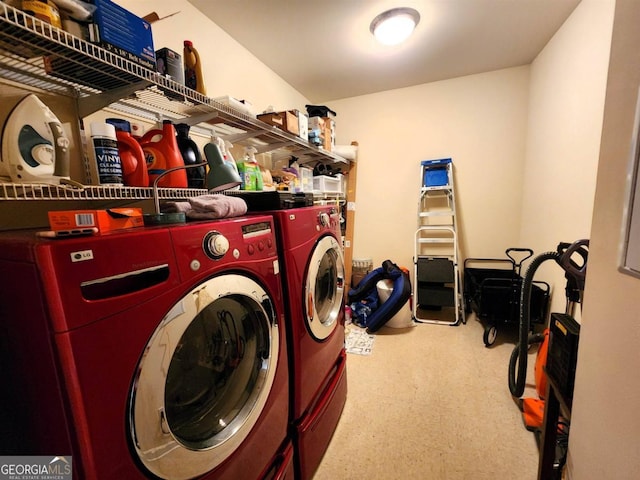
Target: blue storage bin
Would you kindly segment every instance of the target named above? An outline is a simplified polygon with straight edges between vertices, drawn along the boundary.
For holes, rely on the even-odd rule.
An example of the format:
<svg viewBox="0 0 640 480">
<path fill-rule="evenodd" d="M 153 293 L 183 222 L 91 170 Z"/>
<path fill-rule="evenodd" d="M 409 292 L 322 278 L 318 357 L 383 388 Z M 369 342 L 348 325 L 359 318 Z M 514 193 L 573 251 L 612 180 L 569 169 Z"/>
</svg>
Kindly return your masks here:
<svg viewBox="0 0 640 480">
<path fill-rule="evenodd" d="M 448 177 L 446 168 L 436 168 L 425 170 L 424 179 L 424 187 L 431 187 L 448 185 Z"/>
<path fill-rule="evenodd" d="M 428 187 L 444 186 L 449 184 L 447 164 L 451 163 L 451 159 L 440 159 L 438 160 L 426 160 L 421 162 L 424 171 L 423 186 Z"/>
</svg>

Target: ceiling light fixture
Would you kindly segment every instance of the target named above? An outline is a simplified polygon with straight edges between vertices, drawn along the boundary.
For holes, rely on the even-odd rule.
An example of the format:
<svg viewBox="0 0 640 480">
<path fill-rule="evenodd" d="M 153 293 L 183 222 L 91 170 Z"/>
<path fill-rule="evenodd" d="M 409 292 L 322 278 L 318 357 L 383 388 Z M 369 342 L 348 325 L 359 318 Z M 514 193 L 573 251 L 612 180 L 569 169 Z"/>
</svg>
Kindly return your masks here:
<svg viewBox="0 0 640 480">
<path fill-rule="evenodd" d="M 396 8 L 385 11 L 374 18 L 370 25 L 370 30 L 379 42 L 385 45 L 396 45 L 401 43 L 407 39 L 413 32 L 420 19 L 420 15 L 414 8 Z"/>
</svg>

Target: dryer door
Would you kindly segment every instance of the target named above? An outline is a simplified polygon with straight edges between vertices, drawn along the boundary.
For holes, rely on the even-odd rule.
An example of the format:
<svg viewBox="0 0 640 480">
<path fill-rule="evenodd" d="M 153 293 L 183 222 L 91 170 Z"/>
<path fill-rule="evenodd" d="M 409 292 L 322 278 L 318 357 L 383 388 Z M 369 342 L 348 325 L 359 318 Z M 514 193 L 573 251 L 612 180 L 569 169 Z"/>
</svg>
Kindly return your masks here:
<svg viewBox="0 0 640 480">
<path fill-rule="evenodd" d="M 344 288 L 344 261 L 341 247 L 335 237 L 328 235 L 321 238 L 314 248 L 308 265 L 304 295 L 307 327 L 316 340 L 324 340 L 334 331 L 338 323 L 339 314 L 343 306 Z"/>
<path fill-rule="evenodd" d="M 133 447 L 143 465 L 152 473 L 163 479 L 186 479 L 201 475 L 213 469 L 228 458 L 244 440 L 260 416 L 272 386 L 278 357 L 279 333 L 274 305 L 263 288 L 250 278 L 235 274 L 225 274 L 208 280 L 193 289 L 177 302 L 157 327 L 142 355 L 130 394 L 129 425 Z"/>
</svg>

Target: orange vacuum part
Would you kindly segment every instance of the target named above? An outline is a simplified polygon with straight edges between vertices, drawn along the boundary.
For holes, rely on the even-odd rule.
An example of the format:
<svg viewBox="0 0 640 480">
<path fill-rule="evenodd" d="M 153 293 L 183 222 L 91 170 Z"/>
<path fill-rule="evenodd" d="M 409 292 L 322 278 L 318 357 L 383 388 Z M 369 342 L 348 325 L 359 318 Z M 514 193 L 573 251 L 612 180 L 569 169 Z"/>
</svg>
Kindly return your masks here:
<svg viewBox="0 0 640 480">
<path fill-rule="evenodd" d="M 546 366 L 548 347 L 549 335 L 549 329 L 545 329 L 543 333 L 544 338 L 539 348 L 536 359 L 534 376 L 535 378 L 536 390 L 539 398 L 525 398 L 522 402 L 522 410 L 523 418 L 526 428 L 533 431 L 541 428 L 543 421 L 545 404 L 544 399 L 546 394 L 547 384 L 547 378 L 543 368 Z"/>
</svg>

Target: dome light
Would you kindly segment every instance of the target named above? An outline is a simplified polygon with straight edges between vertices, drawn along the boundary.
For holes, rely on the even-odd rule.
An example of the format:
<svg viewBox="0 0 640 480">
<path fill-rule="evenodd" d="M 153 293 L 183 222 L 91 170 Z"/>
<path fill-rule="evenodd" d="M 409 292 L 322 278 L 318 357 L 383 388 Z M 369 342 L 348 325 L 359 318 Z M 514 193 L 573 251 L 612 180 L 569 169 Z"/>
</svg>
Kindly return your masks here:
<svg viewBox="0 0 640 480">
<path fill-rule="evenodd" d="M 420 15 L 415 9 L 409 8 L 395 8 L 384 12 L 375 17 L 370 26 L 370 30 L 379 42 L 385 45 L 396 45 L 401 43 L 407 39 L 413 32 L 420 19 Z"/>
</svg>

